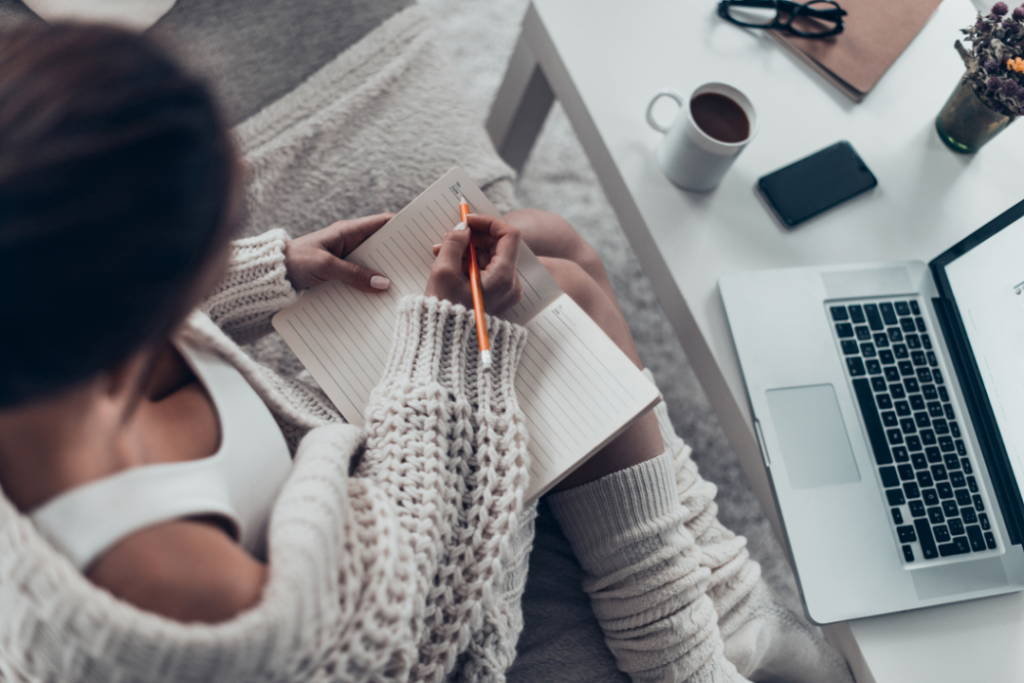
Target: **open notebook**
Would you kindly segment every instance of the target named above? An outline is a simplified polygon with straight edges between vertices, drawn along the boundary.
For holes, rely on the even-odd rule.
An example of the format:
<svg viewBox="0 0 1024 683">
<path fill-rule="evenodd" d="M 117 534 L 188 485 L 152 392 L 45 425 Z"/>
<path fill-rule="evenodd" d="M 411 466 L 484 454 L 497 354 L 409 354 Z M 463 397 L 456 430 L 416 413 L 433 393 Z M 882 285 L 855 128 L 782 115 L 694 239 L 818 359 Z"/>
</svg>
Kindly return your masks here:
<svg viewBox="0 0 1024 683">
<path fill-rule="evenodd" d="M 571 298 L 566 295 L 532 252 L 523 243 L 517 264 L 524 291 L 522 300 L 502 317 L 525 327 L 529 333 L 515 382 L 519 403 L 526 416 L 529 435 L 530 479 L 527 500 L 538 498 L 660 400 L 659 391 Z M 431 248 L 459 221 L 459 195 L 465 196 L 473 213 L 501 215 L 461 167 L 454 167 L 346 258 L 387 275 L 393 285 L 384 293 L 364 293 L 339 282 L 329 282 L 307 290 L 295 304 L 277 313 L 273 325 L 349 423 L 362 425 L 370 393 L 383 375 L 396 322 L 398 301 L 406 295 L 423 293 L 433 260 Z"/>
</svg>

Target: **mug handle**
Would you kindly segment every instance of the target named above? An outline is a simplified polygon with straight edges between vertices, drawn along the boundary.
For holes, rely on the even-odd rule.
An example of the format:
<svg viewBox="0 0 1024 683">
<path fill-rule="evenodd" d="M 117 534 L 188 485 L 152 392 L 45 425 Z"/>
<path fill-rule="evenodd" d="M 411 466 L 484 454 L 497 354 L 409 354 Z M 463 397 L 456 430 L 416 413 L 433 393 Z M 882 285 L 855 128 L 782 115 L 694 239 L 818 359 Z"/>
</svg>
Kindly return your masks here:
<svg viewBox="0 0 1024 683">
<path fill-rule="evenodd" d="M 658 100 L 662 97 L 668 97 L 674 100 L 678 104 L 681 109 L 684 105 L 684 98 L 680 93 L 673 89 L 665 88 L 655 95 L 649 104 L 646 113 L 646 119 L 649 125 L 654 129 L 662 133 L 667 133 L 669 128 L 661 125 L 653 118 L 653 109 Z"/>
</svg>

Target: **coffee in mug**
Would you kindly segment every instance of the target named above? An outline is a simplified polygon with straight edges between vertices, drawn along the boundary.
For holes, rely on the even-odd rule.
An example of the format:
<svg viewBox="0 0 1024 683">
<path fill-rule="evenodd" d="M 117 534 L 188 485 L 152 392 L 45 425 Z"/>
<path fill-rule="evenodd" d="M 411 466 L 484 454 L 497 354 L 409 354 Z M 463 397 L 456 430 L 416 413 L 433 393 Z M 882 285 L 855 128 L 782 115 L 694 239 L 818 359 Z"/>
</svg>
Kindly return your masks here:
<svg viewBox="0 0 1024 683">
<path fill-rule="evenodd" d="M 716 187 L 738 154 L 756 134 L 757 120 L 753 107 L 747 98 L 737 89 L 721 83 L 709 83 L 698 87 L 687 101 L 676 90 L 666 89 L 654 96 L 647 109 L 647 121 L 654 129 L 666 134 L 658 152 L 659 165 L 667 177 L 680 188 L 693 191 L 708 191 Z M 668 97 L 677 102 L 681 109 L 670 127 L 661 126 L 653 117 L 654 104 L 662 97 Z"/>
</svg>

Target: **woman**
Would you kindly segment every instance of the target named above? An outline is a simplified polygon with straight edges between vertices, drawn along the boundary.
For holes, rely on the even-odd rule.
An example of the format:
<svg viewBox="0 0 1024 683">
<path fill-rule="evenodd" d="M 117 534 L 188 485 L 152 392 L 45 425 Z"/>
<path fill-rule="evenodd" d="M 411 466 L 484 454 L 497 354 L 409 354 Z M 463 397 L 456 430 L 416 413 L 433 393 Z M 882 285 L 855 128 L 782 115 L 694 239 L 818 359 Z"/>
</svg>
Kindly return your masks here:
<svg viewBox="0 0 1024 683">
<path fill-rule="evenodd" d="M 483 278 L 487 310 L 500 314 L 519 298 L 514 266 L 521 232 L 563 286 L 639 365 L 639 359 L 598 258 L 563 221 L 533 211 L 509 215 L 510 222 L 476 216 L 449 232 L 438 249 L 425 295 L 403 299 L 387 371 L 370 402 L 365 432 L 346 425 L 320 396 L 257 365 L 236 344 L 267 332 L 270 315 L 295 299 L 297 289 L 331 278 L 373 291 L 388 283 L 340 259 L 387 220 L 387 214 L 343 222 L 291 241 L 282 230 L 231 243 L 240 215 L 241 174 L 229 139 L 204 87 L 144 40 L 112 29 L 61 26 L 17 30 L 0 38 L 0 271 L 5 329 L 0 346 L 0 680 L 499 680 L 514 658 L 533 509 L 523 509 L 527 437 L 512 384 L 525 332 L 511 323 L 490 318 L 495 367 L 486 372 L 466 360 L 476 351 L 468 285 L 461 263 L 471 232 L 487 255 Z M 650 413 L 566 481 L 550 501 L 591 580 L 586 586 L 619 666 L 637 680 L 738 679 L 724 647 L 745 673 L 784 674 L 800 664 L 809 680 L 845 680 L 845 669 L 823 645 L 772 606 L 739 540 L 714 520 L 713 489 L 700 480 L 677 438 Z"/>
</svg>

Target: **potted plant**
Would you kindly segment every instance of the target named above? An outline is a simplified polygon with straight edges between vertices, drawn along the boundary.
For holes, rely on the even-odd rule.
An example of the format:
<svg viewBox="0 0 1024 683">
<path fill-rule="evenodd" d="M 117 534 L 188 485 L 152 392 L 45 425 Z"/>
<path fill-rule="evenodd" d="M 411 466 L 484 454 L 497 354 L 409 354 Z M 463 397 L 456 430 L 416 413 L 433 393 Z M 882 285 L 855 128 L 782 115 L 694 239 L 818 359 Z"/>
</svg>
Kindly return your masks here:
<svg viewBox="0 0 1024 683">
<path fill-rule="evenodd" d="M 950 148 L 963 153 L 974 153 L 1010 124 L 1017 116 L 1024 115 L 1024 4 L 1011 12 L 1005 2 L 996 2 L 988 15 L 978 14 L 977 22 L 962 31 L 972 48 L 967 50 L 958 39 L 955 46 L 968 69 L 936 119 L 936 127 L 940 137 Z"/>
</svg>

